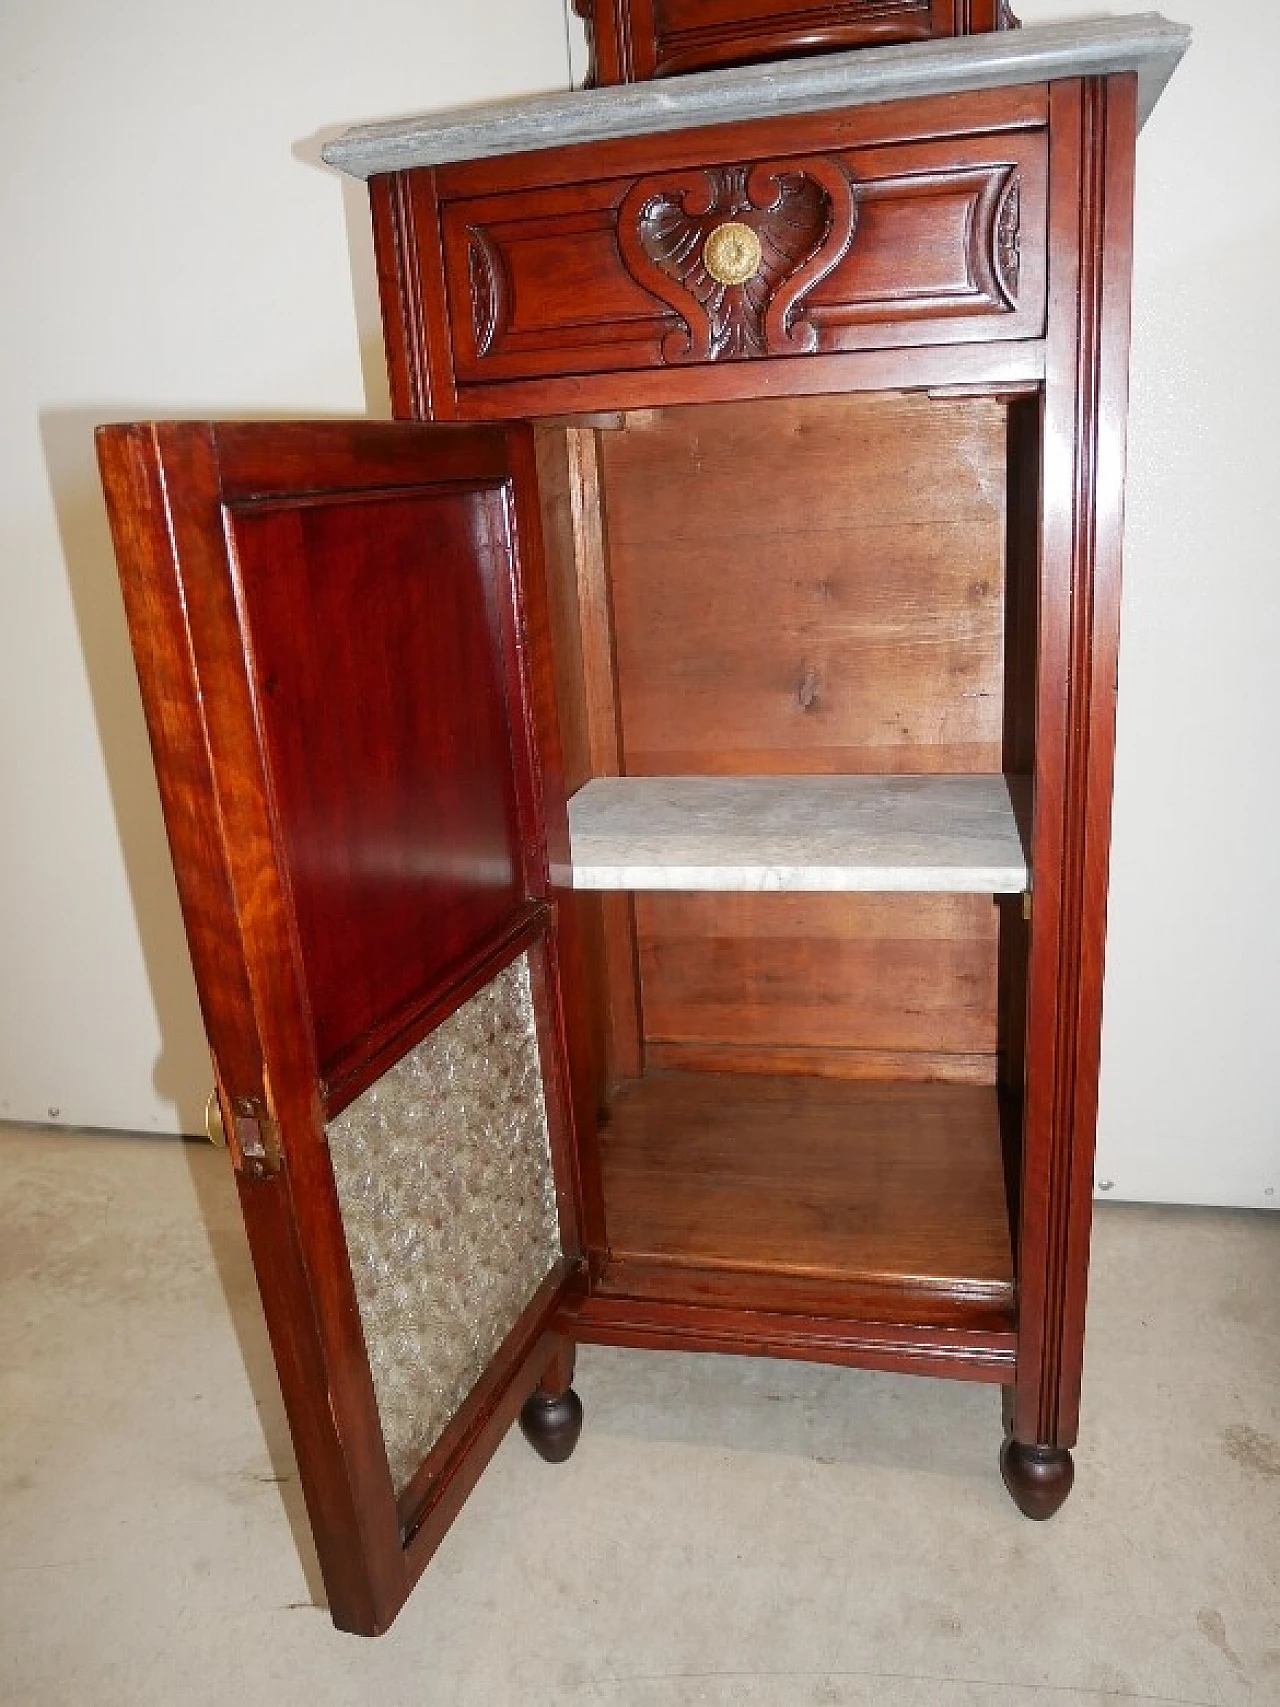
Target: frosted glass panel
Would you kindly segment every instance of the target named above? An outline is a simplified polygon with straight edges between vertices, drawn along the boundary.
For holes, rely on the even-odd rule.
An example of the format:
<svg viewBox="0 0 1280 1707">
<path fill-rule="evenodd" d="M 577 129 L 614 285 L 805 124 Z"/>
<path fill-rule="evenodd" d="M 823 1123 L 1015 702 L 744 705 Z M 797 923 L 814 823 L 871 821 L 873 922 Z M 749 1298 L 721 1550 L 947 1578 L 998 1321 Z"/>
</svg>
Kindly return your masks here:
<svg viewBox="0 0 1280 1707">
<path fill-rule="evenodd" d="M 367 1090 L 326 1129 L 392 1479 L 398 1493 L 406 1485 L 560 1255 L 560 1240 L 527 957 L 520 957 Z"/>
</svg>

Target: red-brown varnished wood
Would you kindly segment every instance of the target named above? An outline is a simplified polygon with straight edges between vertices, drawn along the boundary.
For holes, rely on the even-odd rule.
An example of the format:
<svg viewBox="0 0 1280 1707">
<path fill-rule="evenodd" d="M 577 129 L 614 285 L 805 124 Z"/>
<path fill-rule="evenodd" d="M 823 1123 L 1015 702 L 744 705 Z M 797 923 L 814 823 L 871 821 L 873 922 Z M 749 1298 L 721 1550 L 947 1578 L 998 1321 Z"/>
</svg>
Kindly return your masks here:
<svg viewBox="0 0 1280 1707">
<path fill-rule="evenodd" d="M 1011 1328 L 992 1325 L 967 1328 L 805 1315 L 781 1308 L 774 1311 L 695 1304 L 686 1300 L 660 1303 L 599 1293 L 574 1297 L 561 1312 L 560 1325 L 579 1342 L 664 1350 L 776 1357 L 947 1378 L 1008 1383 L 1014 1366 L 1016 1336 Z"/>
<path fill-rule="evenodd" d="M 986 399 L 936 403 L 921 395 L 776 399 L 634 414 L 625 431 L 603 435 L 603 475 L 616 646 L 622 769 L 632 775 L 987 772 L 1001 769 L 1005 510 L 1005 408 Z"/>
<path fill-rule="evenodd" d="M 376 177 L 369 182 L 372 224 L 393 414 L 399 420 L 448 420 L 458 415 L 456 387 L 453 378 L 435 173 L 417 172 Z"/>
<path fill-rule="evenodd" d="M 559 711 L 560 698 L 553 641 L 555 622 L 548 561 L 544 547 L 536 434 L 530 426 L 509 429 L 510 481 L 504 492 L 514 577 L 513 657 L 518 653 L 519 667 L 508 686 L 513 699 L 519 695 L 519 711 L 513 706 L 513 741 L 518 752 L 517 777 L 527 780 L 529 820 L 541 830 L 534 852 L 540 857 L 539 880 L 553 900 L 556 917 L 547 937 L 548 977 L 534 992 L 542 1006 L 543 1073 L 548 1099 L 561 1116 L 551 1126 L 562 1226 L 571 1228 L 567 1248 L 598 1247 L 603 1239 L 602 1192 L 592 1137 L 597 1103 L 590 1077 L 572 1070 L 590 1024 L 582 1005 L 590 998 L 581 974 L 585 950 L 572 892 L 565 884 L 571 864 L 567 807 L 569 784 Z"/>
<path fill-rule="evenodd" d="M 997 401 L 880 396 L 760 400 L 633 414 L 601 440 L 621 751 L 609 757 L 629 774 L 988 771 L 1001 768 L 1005 522 L 1006 408 Z M 996 1044 L 996 910 L 983 897 L 641 894 L 635 898 L 644 1034 L 651 1064 L 777 1068 L 779 1056 L 803 1070 L 866 1076 L 991 1078 Z"/>
<path fill-rule="evenodd" d="M 612 604 L 601 474 L 600 432 L 590 426 L 544 427 L 538 430 L 538 474 L 549 555 L 551 650 L 565 746 L 566 783 L 569 794 L 591 777 L 619 775 L 622 763 Z M 583 945 L 579 963 L 584 1025 L 580 1050 L 580 1095 L 603 1107 L 606 1085 L 615 1078 L 638 1075 L 642 1066 L 636 931 L 631 897 L 606 893 L 568 898 Z"/>
<path fill-rule="evenodd" d="M 586 21 L 590 51 L 589 84 L 600 86 L 775 59 L 1008 28 L 1016 24 L 1006 0 L 575 0 L 575 11 Z"/>
<path fill-rule="evenodd" d="M 531 489 L 531 434 L 359 424 L 224 426 L 189 423 L 102 429 L 99 453 L 175 865 L 252 1250 L 333 1616 L 343 1627 L 371 1634 L 386 1627 L 467 1489 L 553 1354 L 547 1325 L 564 1303 L 578 1248 L 578 1193 L 547 882 L 546 823 L 563 819 L 563 787 L 544 765 L 554 746 L 544 731 L 534 772 L 538 693 L 521 650 L 539 630 L 534 598 L 516 575 L 519 551 L 539 578 L 536 508 L 517 511 L 512 483 Z M 533 1299 L 415 1483 L 395 1500 L 323 1125 L 389 1051 L 400 1052 L 522 949 L 529 952 L 567 1259 Z M 382 974 L 376 987 L 359 982 L 361 945 Z M 469 691 L 478 697 L 469 735 L 457 723 Z M 415 633 L 395 620 L 398 597 L 414 612 Z M 322 940 L 327 915 L 342 950 Z"/>
<path fill-rule="evenodd" d="M 650 1063 L 728 1066 L 735 1056 L 740 1069 L 769 1071 L 781 1056 L 797 1071 L 853 1077 L 950 1078 L 993 1082 L 997 1044 L 997 911 L 990 896 L 655 893 L 636 896 L 646 1049 Z"/>
<path fill-rule="evenodd" d="M 546 1457 L 570 1451 L 582 1419 L 570 1385 L 575 1342 L 750 1353 L 1001 1382 L 1012 1398 L 1003 1472 L 1023 1511 L 1049 1516 L 1071 1487 L 1086 1295 L 1118 627 L 1135 82 L 1121 78 L 960 95 L 521 154 L 379 177 L 370 186 L 393 404 L 402 420 L 541 418 L 548 427 L 175 426 L 108 429 L 100 453 L 170 837 L 246 1223 L 334 1617 L 349 1630 L 384 1629 L 517 1414 Z M 564 1254 L 399 1496 L 387 1462 L 324 1123 L 468 996 L 520 953 L 528 954 Z M 571 890 L 566 796 L 586 778 L 619 773 L 1004 770 L 1033 777 L 1030 921 L 1015 896 L 579 895 Z M 621 80 L 766 54 L 1007 23 L 996 0 L 599 0 L 593 19 L 601 75 Z M 750 288 L 715 298 L 688 260 L 727 217 L 752 225 L 769 252 Z"/>
<path fill-rule="evenodd" d="M 672 164 L 670 139 L 647 139 L 633 149 L 626 175 L 602 177 L 595 155 L 552 165 L 550 155 L 530 154 L 523 179 L 495 194 L 461 194 L 445 167 L 438 174 L 454 378 L 459 388 L 554 376 L 935 343 L 1036 338 L 1044 328 L 1044 132 L 1024 130 L 801 152 L 794 139 L 773 155 L 763 154 L 754 129 L 745 127 L 702 164 Z M 765 244 L 759 271 L 745 286 L 718 289 L 701 264 L 703 240 L 726 218 L 750 225 Z"/>
<path fill-rule="evenodd" d="M 721 126 L 681 134 L 577 146 L 390 175 L 370 183 L 396 415 L 481 419 L 557 415 L 755 395 L 1036 381 L 1043 371 L 1037 339 L 1043 315 L 1047 89 L 1032 87 Z M 644 288 L 626 268 L 610 225 L 626 196 L 651 178 L 816 156 L 869 164 L 883 175 L 856 190 L 857 220 L 844 259 L 785 313 L 751 362 L 716 359 L 709 374 L 684 359 L 645 367 L 643 349 L 679 348 L 685 322 L 670 302 Z M 457 361 L 472 362 L 472 382 L 456 388 Z M 794 282 L 781 278 L 771 300 L 780 305 Z M 889 167 L 901 170 L 897 200 L 890 193 Z M 794 360 L 813 333 L 818 353 Z M 501 247 L 520 228 L 515 258 Z M 450 281 L 446 301 L 442 221 Z"/>
<path fill-rule="evenodd" d="M 497 935 L 529 896 L 544 892 L 542 876 L 525 870 L 505 674 L 500 602 L 485 572 L 489 535 L 504 525 L 493 486 L 474 486 L 231 503 L 226 511 L 245 632 L 253 651 L 257 703 L 322 1079 L 332 1091 L 346 1084 L 383 1037 L 401 1033 L 424 996 L 473 953 L 477 942 Z M 429 698 L 418 689 L 423 678 L 437 685 Z M 469 575 L 453 570 L 460 560 L 476 565 Z"/>
<path fill-rule="evenodd" d="M 981 1298 L 987 1307 L 1012 1302 L 1013 1280 L 995 1091 L 968 1085 L 845 1083 L 818 1079 L 705 1073 L 653 1073 L 617 1089 L 601 1139 L 612 1258 L 853 1282 L 885 1290 Z"/>
<path fill-rule="evenodd" d="M 775 1270 L 715 1266 L 663 1257 L 623 1255 L 610 1257 L 591 1293 L 597 1299 L 645 1301 L 675 1308 L 685 1306 L 788 1314 L 829 1322 L 930 1327 L 947 1334 L 957 1331 L 1001 1335 L 1012 1348 L 1016 1319 L 1014 1292 L 1010 1286 L 940 1286 L 928 1278 L 916 1286 L 900 1275 L 888 1278 L 796 1275 Z"/>
<path fill-rule="evenodd" d="M 724 122 L 687 130 L 563 145 L 528 154 L 512 154 L 455 162 L 435 168 L 441 205 L 473 197 L 525 192 L 539 185 L 586 183 L 649 171 L 716 166 L 743 150 L 753 157 L 869 150 L 941 139 L 962 141 L 1008 133 L 1012 147 L 1016 132 L 1046 130 L 1049 116 L 1049 85 L 1035 84 L 954 95 L 908 99 L 882 105 L 835 108 L 826 112 Z"/>
<path fill-rule="evenodd" d="M 1002 492 L 1007 492 L 999 700 L 992 738 L 1004 769 L 1034 775 L 1031 923 L 1016 901 L 1002 902 L 993 1015 L 1010 1202 L 1015 1206 L 1019 1299 L 1015 1442 L 1063 1451 L 1075 1437 L 1086 1280 L 1114 699 L 1134 129 L 1132 80 L 1119 78 L 699 132 L 637 148 L 631 141 L 550 152 L 535 165 L 517 158 L 440 169 L 435 196 L 444 216 L 483 229 L 482 207 L 501 198 L 530 246 L 524 267 L 559 219 L 581 244 L 581 275 L 543 259 L 521 278 L 525 315 L 503 330 L 501 290 L 493 292 L 483 342 L 464 355 L 456 409 L 478 419 L 512 409 L 535 414 L 733 403 L 758 397 L 902 389 L 987 391 L 1008 401 Z M 966 326 L 984 338 L 1009 318 L 970 306 L 916 344 L 911 315 L 894 296 L 914 266 L 939 264 L 938 226 L 876 230 L 895 203 L 864 198 L 843 260 L 796 295 L 792 322 L 813 349 L 782 354 L 763 312 L 755 331 L 717 347 L 722 330 L 679 312 L 680 276 L 654 286 L 652 252 L 631 266 L 607 224 L 666 195 L 679 213 L 682 175 L 711 172 L 710 209 L 727 193 L 722 173 L 734 163 L 879 158 L 910 150 L 921 173 L 972 168 L 964 149 L 983 139 L 991 163 L 1040 140 L 1048 120 L 1047 181 L 1019 159 L 1016 229 L 993 228 L 997 265 L 1018 269 L 1017 298 L 1044 288 L 1042 317 L 1013 339 L 966 345 Z M 693 974 L 668 987 L 641 930 L 650 1062 L 729 1066 L 742 1037 L 688 1035 Z M 677 730 L 688 680 L 660 695 L 644 651 L 645 625 L 614 591 L 623 763 L 646 765 L 645 694 Z M 830 299 L 866 238 L 862 255 L 887 266 L 883 317 L 848 321 L 864 347 L 831 349 Z M 824 1071 L 826 1041 L 785 1035 L 762 1040 L 753 1065 Z M 747 742 L 739 702 L 728 738 L 691 716 L 713 767 L 768 753 L 768 741 Z M 453 350 L 478 321 L 451 267 Z M 585 328 L 575 346 L 553 300 L 566 280 Z M 649 470 L 658 529 L 672 515 L 671 480 Z M 612 574 L 629 575 L 620 507 L 609 545 Z M 703 556 L 704 542 L 691 536 L 666 552 L 685 569 Z M 596 372 L 584 347 L 606 326 L 614 345 Z M 651 768 L 679 768 L 679 744 L 657 742 Z M 503 232 L 487 232 L 488 258 L 504 278 Z M 666 318 L 646 327 L 635 290 L 643 288 Z M 729 578 L 723 564 L 702 583 L 711 602 Z M 743 693 L 741 660 L 725 672 L 728 697 Z M 884 1036 L 865 1058 L 903 1062 Z M 885 348 L 865 347 L 867 327 L 884 326 Z M 957 1050 L 956 1061 L 993 1059 L 986 1050 Z M 901 696 L 919 711 L 917 689 Z M 629 707 L 628 676 L 640 687 Z"/>
<path fill-rule="evenodd" d="M 1013 1433 L 1022 1446 L 1069 1448 L 1076 1438 L 1091 1214 L 1113 750 L 1122 533 L 1136 93 L 1135 78 L 1057 84 L 1052 93 L 1053 159 L 1051 213 L 1054 266 L 1045 390 L 1033 868 L 1035 874 L 1029 972 L 1025 1125 L 1022 1170 L 1019 1354 Z"/>
<path fill-rule="evenodd" d="M 467 388 L 459 396 L 457 412 L 445 418 L 500 422 L 516 417 L 574 416 L 594 413 L 610 398 L 627 410 L 787 396 L 793 397 L 894 391 L 1004 393 L 1007 389 L 1039 385 L 1043 375 L 1044 342 L 1038 340 L 915 346 L 794 359 L 787 357 L 596 374 L 573 374 Z"/>
</svg>

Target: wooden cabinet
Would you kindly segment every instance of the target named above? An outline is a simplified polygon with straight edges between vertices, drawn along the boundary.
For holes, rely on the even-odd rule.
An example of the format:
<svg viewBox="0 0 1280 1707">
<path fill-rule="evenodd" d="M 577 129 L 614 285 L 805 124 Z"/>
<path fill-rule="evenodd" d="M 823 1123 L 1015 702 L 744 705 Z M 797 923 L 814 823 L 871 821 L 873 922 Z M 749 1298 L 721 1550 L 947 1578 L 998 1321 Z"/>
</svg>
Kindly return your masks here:
<svg viewBox="0 0 1280 1707">
<path fill-rule="evenodd" d="M 570 1383 L 577 1343 L 756 1353 L 983 1381 L 1005 1389 L 1005 1482 L 1028 1516 L 1051 1516 L 1072 1485 L 1087 1272 L 1115 694 L 1134 144 L 1139 119 L 1186 44 L 1183 31 L 1148 19 L 929 46 L 898 85 L 867 54 L 823 61 L 821 91 L 789 71 L 794 111 L 700 113 L 695 77 L 655 128 L 636 89 L 620 135 L 613 91 L 517 105 L 512 114 L 355 133 L 335 151 L 370 180 L 396 424 L 153 425 L 102 429 L 100 456 L 221 1107 L 335 1621 L 366 1634 L 387 1626 L 512 1419 L 550 1459 L 573 1450 L 582 1416 Z M 579 126 L 577 142 L 509 146 L 528 117 Z"/>
</svg>

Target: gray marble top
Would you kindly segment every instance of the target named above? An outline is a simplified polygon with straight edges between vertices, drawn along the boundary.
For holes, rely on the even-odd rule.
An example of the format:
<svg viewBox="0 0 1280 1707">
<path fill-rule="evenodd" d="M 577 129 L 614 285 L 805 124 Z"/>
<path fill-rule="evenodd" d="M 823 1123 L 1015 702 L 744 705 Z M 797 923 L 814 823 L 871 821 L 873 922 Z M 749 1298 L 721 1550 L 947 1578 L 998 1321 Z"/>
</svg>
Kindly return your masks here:
<svg viewBox="0 0 1280 1707">
<path fill-rule="evenodd" d="M 722 123 L 1135 70 L 1139 80 L 1139 121 L 1144 123 L 1190 42 L 1190 29 L 1150 14 L 1033 26 L 1014 31 L 926 41 L 676 77 L 637 84 L 519 99 L 354 128 L 323 147 L 326 162 L 362 179 L 385 172 Z"/>
<path fill-rule="evenodd" d="M 569 801 L 572 885 L 580 889 L 763 891 L 885 891 L 1015 893 L 1028 886 L 1027 865 L 1009 780 L 999 774 L 730 777 L 620 777 L 589 780 Z M 1026 785 L 1014 778 L 1014 787 L 1026 816 Z"/>
</svg>

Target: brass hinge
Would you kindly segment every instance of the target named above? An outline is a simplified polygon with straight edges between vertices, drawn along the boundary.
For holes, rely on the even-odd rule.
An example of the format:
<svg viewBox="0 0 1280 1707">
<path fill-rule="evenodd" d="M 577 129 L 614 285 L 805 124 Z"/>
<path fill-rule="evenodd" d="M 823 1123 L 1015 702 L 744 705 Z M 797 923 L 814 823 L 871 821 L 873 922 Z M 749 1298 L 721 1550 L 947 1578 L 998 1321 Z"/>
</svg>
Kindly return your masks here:
<svg viewBox="0 0 1280 1707">
<path fill-rule="evenodd" d="M 1025 922 L 1031 922 L 1033 909 L 1032 894 L 1031 890 L 1027 890 L 1022 893 L 1022 917 Z"/>
</svg>

